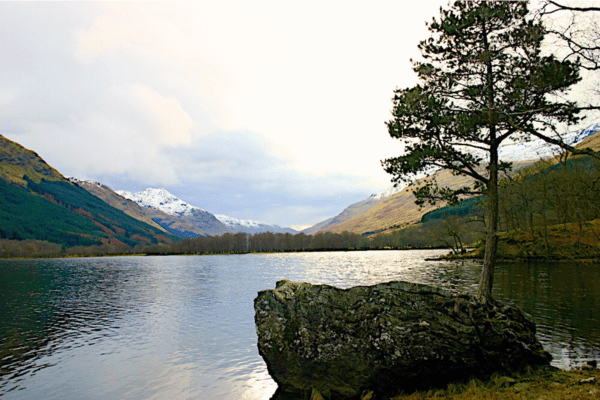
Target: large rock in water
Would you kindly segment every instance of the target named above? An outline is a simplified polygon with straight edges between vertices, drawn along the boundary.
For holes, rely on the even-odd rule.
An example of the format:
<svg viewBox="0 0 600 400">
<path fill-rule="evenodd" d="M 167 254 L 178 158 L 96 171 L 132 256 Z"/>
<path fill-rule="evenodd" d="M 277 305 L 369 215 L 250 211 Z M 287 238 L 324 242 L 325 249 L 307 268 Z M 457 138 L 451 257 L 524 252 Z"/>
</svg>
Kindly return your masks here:
<svg viewBox="0 0 600 400">
<path fill-rule="evenodd" d="M 471 296 L 455 295 L 434 287 L 404 282 L 393 282 L 342 289 L 331 286 L 279 281 L 274 289 L 259 292 L 254 304 L 259 353 L 264 358 L 270 374 L 279 386 L 274 399 L 301 398 L 317 392 L 326 398 L 341 399 L 359 398 L 370 392 L 379 398 L 400 392 L 441 386 L 473 377 L 485 378 L 495 372 L 506 372 L 518 370 L 528 365 L 547 365 L 552 358 L 535 338 L 535 325 L 517 307 L 496 303 L 481 305 Z"/>
</svg>

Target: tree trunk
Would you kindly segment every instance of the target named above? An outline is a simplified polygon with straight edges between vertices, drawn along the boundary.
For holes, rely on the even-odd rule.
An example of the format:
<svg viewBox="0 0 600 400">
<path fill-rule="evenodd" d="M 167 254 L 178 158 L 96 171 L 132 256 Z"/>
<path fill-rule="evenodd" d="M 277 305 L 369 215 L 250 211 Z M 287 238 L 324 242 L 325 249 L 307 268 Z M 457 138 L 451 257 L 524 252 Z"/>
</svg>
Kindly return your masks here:
<svg viewBox="0 0 600 400">
<path fill-rule="evenodd" d="M 489 165 L 489 177 L 486 183 L 487 187 L 487 213 L 488 223 L 486 233 L 486 241 L 484 259 L 481 278 L 477 296 L 478 300 L 483 303 L 491 302 L 492 298 L 493 277 L 496 259 L 498 240 L 499 207 L 498 182 L 498 148 L 499 144 L 497 140 L 494 85 L 494 73 L 489 51 L 490 47 L 487 37 L 488 33 L 485 19 L 482 22 L 482 29 L 484 45 L 486 51 L 485 56 L 486 73 L 485 80 L 486 88 L 487 92 L 488 122 L 490 145 L 489 154 L 490 158 Z"/>
<path fill-rule="evenodd" d="M 489 302 L 492 298 L 493 277 L 496 260 L 498 241 L 498 219 L 499 214 L 498 197 L 498 178 L 497 151 L 492 151 L 492 156 L 489 164 L 490 176 L 487 187 L 488 187 L 487 211 L 486 211 L 488 223 L 486 226 L 486 237 L 484 258 L 484 262 L 482 268 L 480 284 L 478 290 L 477 297 L 481 303 Z"/>
</svg>

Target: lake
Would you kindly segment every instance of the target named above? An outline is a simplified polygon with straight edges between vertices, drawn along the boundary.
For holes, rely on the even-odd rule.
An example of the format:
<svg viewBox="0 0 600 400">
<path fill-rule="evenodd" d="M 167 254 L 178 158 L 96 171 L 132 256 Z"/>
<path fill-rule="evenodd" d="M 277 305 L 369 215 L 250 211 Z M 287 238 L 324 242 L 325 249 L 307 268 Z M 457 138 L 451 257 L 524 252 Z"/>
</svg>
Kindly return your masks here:
<svg viewBox="0 0 600 400">
<path fill-rule="evenodd" d="M 150 257 L 126 257 L 0 261 L 0 396 L 9 399 L 155 399 L 176 398 L 207 399 L 268 399 L 276 389 L 257 350 L 253 304 L 257 291 L 272 288 L 279 279 L 331 284 L 340 287 L 372 284 L 393 280 L 402 280 L 442 286 L 450 290 L 474 293 L 481 268 L 474 262 L 424 261 L 448 252 L 444 250 L 409 251 L 385 251 Z M 538 324 L 538 337 L 554 357 L 553 365 L 563 368 L 579 366 L 587 359 L 600 359 L 600 272 L 598 265 L 540 263 L 498 265 L 495 277 L 494 293 L 497 298 L 514 302 L 530 314 Z"/>
</svg>

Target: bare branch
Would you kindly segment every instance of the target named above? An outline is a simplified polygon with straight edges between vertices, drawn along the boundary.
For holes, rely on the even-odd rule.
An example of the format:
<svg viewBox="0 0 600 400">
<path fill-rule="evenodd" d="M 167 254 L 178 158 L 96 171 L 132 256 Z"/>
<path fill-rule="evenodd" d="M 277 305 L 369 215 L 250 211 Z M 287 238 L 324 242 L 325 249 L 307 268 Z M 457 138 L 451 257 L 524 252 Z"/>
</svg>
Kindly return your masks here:
<svg viewBox="0 0 600 400">
<path fill-rule="evenodd" d="M 600 12 L 600 7 L 576 7 L 564 5 L 558 3 L 552 0 L 547 0 L 548 2 L 549 3 L 555 6 L 560 10 L 580 11 L 585 12 L 589 11 L 596 12 Z M 557 11 L 559 10 L 554 10 Z"/>
</svg>

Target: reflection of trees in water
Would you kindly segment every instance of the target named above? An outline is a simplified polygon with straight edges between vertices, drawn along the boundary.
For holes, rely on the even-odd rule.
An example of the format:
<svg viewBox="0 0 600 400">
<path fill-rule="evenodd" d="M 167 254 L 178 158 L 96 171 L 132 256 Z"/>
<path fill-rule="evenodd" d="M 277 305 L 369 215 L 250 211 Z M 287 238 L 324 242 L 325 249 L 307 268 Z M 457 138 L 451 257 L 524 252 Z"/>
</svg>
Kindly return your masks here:
<svg viewBox="0 0 600 400">
<path fill-rule="evenodd" d="M 600 317 L 597 312 L 600 308 L 600 272 L 591 265 L 572 263 L 534 263 L 528 264 L 512 263 L 498 265 L 495 278 L 495 295 L 498 299 L 514 302 L 533 317 L 537 324 L 540 338 L 555 357 L 564 359 L 565 351 L 572 360 L 600 356 L 599 350 L 595 350 L 600 343 Z"/>
<path fill-rule="evenodd" d="M 136 272 L 134 280 L 131 270 L 102 267 L 93 260 L 84 260 L 85 268 L 76 260 L 34 261 L 12 261 L 2 263 L 0 270 L 0 391 L 15 389 L 8 387 L 9 383 L 15 385 L 27 375 L 47 366 L 37 364 L 42 357 L 49 356 L 62 348 L 67 341 L 80 340 L 85 344 L 92 344 L 101 338 L 99 331 L 103 330 L 102 335 L 106 335 L 106 328 L 113 325 L 129 311 L 125 306 L 129 303 L 124 297 L 135 296 L 135 288 L 131 287 L 139 277 L 140 270 Z"/>
</svg>

